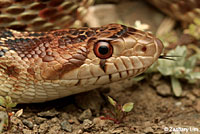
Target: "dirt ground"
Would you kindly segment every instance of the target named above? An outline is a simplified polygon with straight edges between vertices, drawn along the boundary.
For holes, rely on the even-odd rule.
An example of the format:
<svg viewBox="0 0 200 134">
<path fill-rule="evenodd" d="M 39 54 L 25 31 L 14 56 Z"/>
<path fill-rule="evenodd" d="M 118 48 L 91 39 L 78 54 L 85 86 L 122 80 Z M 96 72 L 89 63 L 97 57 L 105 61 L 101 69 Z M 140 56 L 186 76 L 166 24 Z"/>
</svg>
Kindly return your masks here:
<svg viewBox="0 0 200 134">
<path fill-rule="evenodd" d="M 159 74 L 149 75 L 148 79 L 135 83 L 132 79 L 112 84 L 107 87 L 89 92 L 68 97 L 44 103 L 36 104 L 16 105 L 18 106 L 12 110 L 15 112 L 23 108 L 23 114 L 19 117 L 13 116 L 11 119 L 12 125 L 10 130 L 2 132 L 5 134 L 78 134 L 164 134 L 162 133 L 171 134 L 181 134 L 185 133 L 194 134 L 200 134 L 200 84 L 194 84 L 192 85 L 182 80 L 182 85 L 184 89 L 181 97 L 175 97 L 172 92 L 169 82 L 170 80 L 166 77 L 161 77 Z M 134 108 L 125 119 L 123 123 L 117 124 L 108 120 L 101 120 L 100 117 L 105 115 L 105 110 L 111 107 L 106 98 L 108 95 L 115 99 L 118 103 L 123 104 L 129 102 L 134 102 Z M 129 20 L 135 17 L 138 19 L 136 14 L 137 10 L 143 6 L 134 5 L 134 3 L 124 3 L 119 5 L 116 13 L 118 16 L 114 19 L 121 19 L 130 22 Z M 156 22 L 149 21 L 149 15 L 146 15 L 147 18 L 145 23 L 149 22 L 153 31 L 158 27 L 158 23 Z M 149 13 L 149 7 L 144 10 L 143 9 L 144 15 Z M 154 20 L 161 20 L 163 17 L 160 12 L 155 14 L 162 17 Z M 114 11 L 113 7 L 108 7 L 110 12 Z M 109 23 L 112 21 L 108 20 L 109 21 L 103 23 Z M 98 10 L 104 10 L 107 12 L 104 8 Z M 141 17 L 141 13 L 137 16 Z M 151 16 L 151 20 L 155 18 Z M 126 17 L 122 14 L 126 14 Z"/>
</svg>

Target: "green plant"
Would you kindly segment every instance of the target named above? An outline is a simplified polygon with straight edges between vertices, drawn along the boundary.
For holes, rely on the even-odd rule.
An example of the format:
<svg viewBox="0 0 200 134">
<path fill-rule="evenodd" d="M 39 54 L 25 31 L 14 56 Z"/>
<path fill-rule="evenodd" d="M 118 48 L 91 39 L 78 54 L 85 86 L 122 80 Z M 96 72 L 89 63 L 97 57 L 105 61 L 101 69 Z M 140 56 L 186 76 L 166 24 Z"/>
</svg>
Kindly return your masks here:
<svg viewBox="0 0 200 134">
<path fill-rule="evenodd" d="M 195 18 L 192 24 L 189 25 L 188 29 L 185 29 L 184 32 L 186 34 L 188 34 L 194 37 L 198 40 L 200 39 L 200 19 L 199 18 Z"/>
<path fill-rule="evenodd" d="M 189 83 L 193 83 L 196 82 L 197 79 L 200 79 L 200 72 L 194 72 L 194 68 L 196 64 L 197 59 L 200 57 L 200 54 L 195 54 L 189 57 L 187 57 L 187 47 L 185 46 L 178 46 L 173 50 L 169 51 L 166 55 L 171 56 L 175 55 L 179 57 L 170 57 L 175 60 L 169 60 L 161 59 L 156 62 L 147 72 L 155 72 L 159 71 L 162 75 L 166 76 L 170 76 L 171 81 L 172 89 L 175 95 L 175 96 L 179 97 L 181 95 L 182 91 L 181 83 L 180 83 L 179 79 L 186 79 Z"/>
<path fill-rule="evenodd" d="M 9 119 L 5 120 L 4 124 L 7 128 L 7 130 L 9 130 L 11 126 L 11 122 L 10 119 L 11 121 L 10 117 L 13 115 L 12 112 L 12 108 L 15 107 L 16 107 L 17 103 L 14 103 L 11 98 L 12 97 L 8 96 L 4 97 L 0 96 L 0 110 L 6 112 L 8 118 Z M 1 129 L 0 132 L 2 131 Z"/>
<path fill-rule="evenodd" d="M 106 120 L 111 120 L 118 124 L 118 123 L 122 123 L 124 119 L 133 108 L 134 103 L 130 102 L 123 105 L 118 104 L 116 101 L 109 96 L 108 95 L 108 100 L 111 105 L 112 105 L 114 109 L 105 111 L 110 114 L 111 115 L 109 115 L 105 117 L 101 117 L 101 119 Z"/>
</svg>

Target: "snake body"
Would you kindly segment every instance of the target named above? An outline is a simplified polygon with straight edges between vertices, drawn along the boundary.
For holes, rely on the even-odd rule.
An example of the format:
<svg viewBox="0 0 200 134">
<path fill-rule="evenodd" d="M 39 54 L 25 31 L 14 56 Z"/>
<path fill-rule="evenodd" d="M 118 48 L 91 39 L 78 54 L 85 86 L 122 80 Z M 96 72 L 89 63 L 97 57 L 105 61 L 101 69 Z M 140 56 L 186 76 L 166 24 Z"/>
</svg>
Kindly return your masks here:
<svg viewBox="0 0 200 134">
<path fill-rule="evenodd" d="M 148 0 L 149 2 L 168 15 L 174 18 L 187 24 L 192 23 L 195 18 L 200 18 L 200 1 L 198 0 Z"/>
<path fill-rule="evenodd" d="M 81 22 L 80 20 L 86 15 L 88 7 L 93 4 L 93 0 L 0 0 L 0 28 L 4 27 L 8 28 L 23 31 L 21 30 L 36 31 L 46 31 L 52 29 L 60 29 L 65 28 L 71 26 L 77 25 Z"/>
</svg>

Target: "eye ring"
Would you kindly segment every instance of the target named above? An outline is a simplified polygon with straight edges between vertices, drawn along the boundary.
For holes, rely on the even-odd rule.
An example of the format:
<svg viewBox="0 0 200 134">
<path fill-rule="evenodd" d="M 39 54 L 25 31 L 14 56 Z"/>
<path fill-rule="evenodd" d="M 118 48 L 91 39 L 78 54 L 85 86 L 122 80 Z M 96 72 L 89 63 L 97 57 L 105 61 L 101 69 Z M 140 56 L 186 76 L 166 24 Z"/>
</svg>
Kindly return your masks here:
<svg viewBox="0 0 200 134">
<path fill-rule="evenodd" d="M 111 44 L 109 42 L 105 41 L 97 41 L 99 42 L 95 43 L 94 47 L 94 51 L 95 55 L 101 59 L 106 59 L 112 56 L 113 52 L 113 48 Z"/>
</svg>

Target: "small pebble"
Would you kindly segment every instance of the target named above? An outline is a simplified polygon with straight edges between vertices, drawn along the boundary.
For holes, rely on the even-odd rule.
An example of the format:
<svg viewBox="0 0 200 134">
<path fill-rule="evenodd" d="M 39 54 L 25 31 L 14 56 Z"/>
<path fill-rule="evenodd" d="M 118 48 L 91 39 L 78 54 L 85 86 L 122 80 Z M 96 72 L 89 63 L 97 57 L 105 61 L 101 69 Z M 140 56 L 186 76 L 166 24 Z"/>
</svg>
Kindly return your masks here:
<svg viewBox="0 0 200 134">
<path fill-rule="evenodd" d="M 61 127 L 61 129 L 62 129 L 68 132 L 72 132 L 72 127 L 70 123 L 67 121 L 65 120 L 60 123 Z"/>
<path fill-rule="evenodd" d="M 92 113 L 90 109 L 88 109 L 84 111 L 83 112 L 79 117 L 78 119 L 81 121 L 85 120 L 86 119 L 90 119 L 92 117 Z"/>
<path fill-rule="evenodd" d="M 54 123 L 58 122 L 60 120 L 56 117 L 55 117 L 51 119 L 51 122 Z"/>
<path fill-rule="evenodd" d="M 200 97 L 200 89 L 193 89 L 192 92 L 196 97 Z"/>
<path fill-rule="evenodd" d="M 176 102 L 175 105 L 179 107 L 180 106 L 182 105 L 182 102 Z"/>
<path fill-rule="evenodd" d="M 33 129 L 33 123 L 31 121 L 24 119 L 22 121 L 24 125 L 26 125 L 29 129 Z"/>
<path fill-rule="evenodd" d="M 85 119 L 83 122 L 83 128 L 86 130 L 90 128 L 94 125 L 92 121 L 88 119 Z"/>
<path fill-rule="evenodd" d="M 122 134 L 124 130 L 122 129 L 116 129 L 110 132 L 113 134 Z"/>
<path fill-rule="evenodd" d="M 169 85 L 165 83 L 161 83 L 163 84 L 158 85 L 156 88 L 157 93 L 162 96 L 169 96 L 173 93 L 171 93 L 171 89 Z"/>
<path fill-rule="evenodd" d="M 192 101 L 195 101 L 196 99 L 196 98 L 193 94 L 189 93 L 185 95 L 187 96 L 186 97 Z"/>
<path fill-rule="evenodd" d="M 83 130 L 81 129 L 80 130 L 79 129 L 77 133 L 79 134 L 82 134 L 83 132 Z"/>
<path fill-rule="evenodd" d="M 41 124 L 48 119 L 36 116 L 35 119 L 35 123 L 39 125 L 40 124 Z"/>
<path fill-rule="evenodd" d="M 200 112 L 200 99 L 199 99 L 197 100 L 196 101 L 196 105 L 194 107 L 197 112 Z"/>
<path fill-rule="evenodd" d="M 60 113 L 54 109 L 52 109 L 50 110 L 38 113 L 38 116 L 43 117 L 54 117 Z"/>
<path fill-rule="evenodd" d="M 105 120 L 101 120 L 101 119 L 97 117 L 98 118 L 94 118 L 93 121 L 94 124 L 99 127 L 105 127 L 106 125 L 106 121 Z"/>
<path fill-rule="evenodd" d="M 153 130 L 151 127 L 148 127 L 144 129 L 144 132 L 149 134 L 153 134 L 154 131 Z"/>
</svg>

